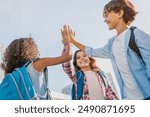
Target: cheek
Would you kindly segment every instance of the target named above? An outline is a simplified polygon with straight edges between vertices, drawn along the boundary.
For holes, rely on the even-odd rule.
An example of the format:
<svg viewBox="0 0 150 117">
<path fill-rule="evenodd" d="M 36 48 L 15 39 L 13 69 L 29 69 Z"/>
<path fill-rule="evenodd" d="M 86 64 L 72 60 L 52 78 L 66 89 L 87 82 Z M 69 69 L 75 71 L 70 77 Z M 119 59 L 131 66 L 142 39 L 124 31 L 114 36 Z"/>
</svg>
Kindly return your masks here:
<svg viewBox="0 0 150 117">
<path fill-rule="evenodd" d="M 90 60 L 87 56 L 86 60 L 89 64 L 90 62 Z"/>
<path fill-rule="evenodd" d="M 79 66 L 79 60 L 76 61 L 77 66 Z"/>
</svg>

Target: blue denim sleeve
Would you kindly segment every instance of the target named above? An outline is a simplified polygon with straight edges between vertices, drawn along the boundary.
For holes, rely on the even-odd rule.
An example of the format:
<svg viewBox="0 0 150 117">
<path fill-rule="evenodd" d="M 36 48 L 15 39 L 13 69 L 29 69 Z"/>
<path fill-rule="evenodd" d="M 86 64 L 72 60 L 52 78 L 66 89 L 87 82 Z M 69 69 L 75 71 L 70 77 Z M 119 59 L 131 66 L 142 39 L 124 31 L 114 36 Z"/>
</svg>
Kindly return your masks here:
<svg viewBox="0 0 150 117">
<path fill-rule="evenodd" d="M 113 39 L 108 40 L 110 41 L 104 46 L 105 47 L 93 49 L 92 47 L 86 46 L 85 48 L 85 52 L 87 56 L 92 57 L 105 58 L 109 59 L 110 57 L 111 59 L 112 51 L 111 52 L 112 43 Z"/>
<path fill-rule="evenodd" d="M 146 69 L 148 77 L 150 78 L 150 35 L 149 35 L 146 33 L 138 29 L 136 29 L 135 32 L 135 38 L 136 42 L 141 54 L 146 66 Z"/>
</svg>

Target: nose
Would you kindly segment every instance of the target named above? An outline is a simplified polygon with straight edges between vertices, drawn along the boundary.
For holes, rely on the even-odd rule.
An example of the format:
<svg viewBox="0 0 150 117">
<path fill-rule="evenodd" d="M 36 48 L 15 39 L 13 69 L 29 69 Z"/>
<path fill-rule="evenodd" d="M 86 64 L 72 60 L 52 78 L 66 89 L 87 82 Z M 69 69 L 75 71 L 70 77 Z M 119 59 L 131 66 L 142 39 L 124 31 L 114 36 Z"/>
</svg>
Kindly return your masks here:
<svg viewBox="0 0 150 117">
<path fill-rule="evenodd" d="M 84 60 L 84 57 L 81 57 L 80 59 L 81 61 Z"/>
<path fill-rule="evenodd" d="M 83 57 L 79 58 L 82 60 L 85 58 Z"/>
<path fill-rule="evenodd" d="M 107 23 L 107 19 L 105 18 L 104 17 L 104 22 Z"/>
</svg>

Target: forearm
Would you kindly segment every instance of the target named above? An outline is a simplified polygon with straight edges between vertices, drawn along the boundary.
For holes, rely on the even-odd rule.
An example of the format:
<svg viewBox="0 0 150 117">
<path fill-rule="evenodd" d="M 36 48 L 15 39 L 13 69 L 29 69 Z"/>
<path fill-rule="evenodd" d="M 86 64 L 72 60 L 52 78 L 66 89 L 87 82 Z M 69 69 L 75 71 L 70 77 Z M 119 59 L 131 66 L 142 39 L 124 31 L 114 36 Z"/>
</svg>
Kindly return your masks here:
<svg viewBox="0 0 150 117">
<path fill-rule="evenodd" d="M 73 38 L 71 39 L 71 43 L 75 45 L 76 47 L 85 52 L 85 48 L 86 46 L 82 44 L 75 40 L 77 39 Z"/>
<path fill-rule="evenodd" d="M 63 53 L 65 54 L 57 57 L 50 57 L 42 58 L 34 62 L 34 68 L 38 71 L 40 72 L 43 71 L 44 68 L 50 66 L 57 65 L 68 61 L 72 59 L 72 54 L 70 48 L 70 46 L 68 46 L 66 52 L 67 53 Z"/>
<path fill-rule="evenodd" d="M 75 77 L 74 71 L 71 66 L 71 65 L 70 61 L 63 63 L 62 66 L 64 71 L 69 77 L 73 82 Z"/>
<path fill-rule="evenodd" d="M 65 55 L 63 56 L 53 57 L 49 58 L 51 57 L 42 58 L 34 62 L 34 67 L 36 70 L 40 72 L 44 70 L 43 69 L 49 66 L 57 65 L 68 61 L 71 60 L 71 56 L 69 55 Z"/>
</svg>

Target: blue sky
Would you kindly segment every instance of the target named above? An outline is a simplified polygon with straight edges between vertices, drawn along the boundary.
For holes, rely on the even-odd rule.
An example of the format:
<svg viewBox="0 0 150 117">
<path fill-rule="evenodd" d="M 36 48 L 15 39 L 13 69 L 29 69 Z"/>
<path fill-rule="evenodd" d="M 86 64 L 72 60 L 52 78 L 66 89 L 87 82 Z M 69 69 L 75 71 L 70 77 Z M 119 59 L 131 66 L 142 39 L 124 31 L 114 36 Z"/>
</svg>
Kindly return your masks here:
<svg viewBox="0 0 150 117">
<path fill-rule="evenodd" d="M 6 46 L 13 40 L 17 38 L 26 37 L 32 36 L 36 41 L 40 51 L 41 57 L 45 57 L 49 56 L 50 57 L 59 56 L 63 47 L 61 40 L 60 28 L 65 24 L 69 24 L 76 32 L 76 37 L 78 40 L 86 45 L 89 45 L 96 48 L 101 47 L 106 44 L 108 39 L 114 35 L 115 35 L 115 31 L 109 31 L 106 24 L 103 21 L 103 6 L 110 0 L 0 0 L 0 43 L 2 43 Z M 150 34 L 150 16 L 148 15 L 150 11 L 150 6 L 149 8 L 150 0 L 130 0 L 135 4 L 137 11 L 139 11 L 135 21 L 134 20 L 133 25 L 137 26 Z M 49 67 L 50 88 L 56 91 L 60 91 L 63 87 L 71 82 L 62 70 L 61 65 L 56 65 L 58 66 L 53 66 Z M 106 60 L 104 63 L 103 60 L 98 60 L 99 65 L 106 71 L 112 71 L 109 63 L 108 65 Z M 73 46 L 73 51 L 77 50 Z"/>
</svg>

